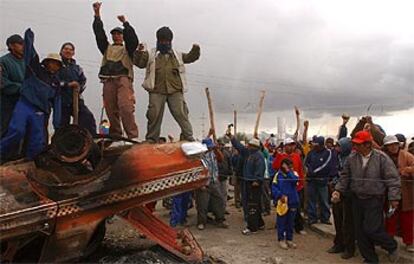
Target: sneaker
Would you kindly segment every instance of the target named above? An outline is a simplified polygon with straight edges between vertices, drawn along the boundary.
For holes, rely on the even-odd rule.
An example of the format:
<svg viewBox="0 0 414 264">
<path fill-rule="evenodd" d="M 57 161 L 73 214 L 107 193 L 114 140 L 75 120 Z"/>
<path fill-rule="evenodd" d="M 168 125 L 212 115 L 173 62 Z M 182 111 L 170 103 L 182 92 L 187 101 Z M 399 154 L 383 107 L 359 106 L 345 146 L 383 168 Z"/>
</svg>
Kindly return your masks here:
<svg viewBox="0 0 414 264">
<path fill-rule="evenodd" d="M 344 251 L 343 250 L 341 247 L 335 245 L 333 246 L 329 249 L 328 248 L 327 253 L 334 254 L 340 253 Z"/>
<path fill-rule="evenodd" d="M 390 262 L 392 263 L 396 263 L 398 261 L 399 257 L 399 248 L 397 243 L 397 247 L 394 251 L 390 252 L 389 251 L 388 257 Z"/>
<path fill-rule="evenodd" d="M 205 225 L 203 224 L 198 224 L 197 226 L 198 230 L 204 230 L 205 229 Z"/>
<path fill-rule="evenodd" d="M 256 232 L 251 231 L 249 228 L 244 228 L 246 229 L 242 230 L 242 234 L 244 235 L 248 235 L 256 233 Z"/>
<path fill-rule="evenodd" d="M 216 227 L 223 228 L 228 228 L 229 226 L 226 222 L 222 221 L 224 222 L 220 222 L 216 224 L 218 226 Z"/>
<path fill-rule="evenodd" d="M 302 230 L 298 232 L 300 235 L 307 235 L 307 232 L 304 230 Z"/>
<path fill-rule="evenodd" d="M 286 243 L 290 249 L 291 248 L 296 249 L 297 246 L 296 243 L 295 243 L 292 241 L 287 241 Z"/>
<path fill-rule="evenodd" d="M 262 231 L 265 230 L 265 225 L 262 226 L 261 225 L 258 229 Z"/>
<path fill-rule="evenodd" d="M 279 240 L 279 247 L 285 250 L 286 250 L 290 247 L 288 245 L 285 241 L 281 240 L 280 242 Z"/>
<path fill-rule="evenodd" d="M 413 244 L 411 245 L 407 245 L 406 247 L 406 251 L 412 253 L 414 253 L 414 245 Z"/>
<path fill-rule="evenodd" d="M 355 254 L 348 252 L 350 251 L 345 251 L 341 254 L 341 258 L 344 259 L 349 259 L 355 256 L 353 255 Z"/>
</svg>

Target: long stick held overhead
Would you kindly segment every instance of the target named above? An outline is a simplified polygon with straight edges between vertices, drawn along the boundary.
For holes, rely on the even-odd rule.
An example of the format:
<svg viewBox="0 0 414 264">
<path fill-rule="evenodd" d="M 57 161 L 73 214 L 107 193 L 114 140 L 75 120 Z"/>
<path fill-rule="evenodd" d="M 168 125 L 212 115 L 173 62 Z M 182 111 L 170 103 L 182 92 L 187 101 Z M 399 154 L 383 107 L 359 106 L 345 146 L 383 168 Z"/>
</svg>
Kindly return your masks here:
<svg viewBox="0 0 414 264">
<path fill-rule="evenodd" d="M 216 140 L 215 126 L 214 117 L 214 112 L 212 104 L 212 102 L 209 90 L 208 86 L 207 88 L 206 86 L 205 91 L 207 98 L 209 111 L 210 127 L 214 132 L 213 133 L 213 138 L 216 143 L 217 138 Z"/>
<path fill-rule="evenodd" d="M 263 108 L 265 93 L 264 89 L 263 91 L 262 89 L 261 94 L 259 104 L 257 116 L 256 122 L 254 130 L 254 137 L 258 137 L 258 133 L 259 125 Z"/>
</svg>

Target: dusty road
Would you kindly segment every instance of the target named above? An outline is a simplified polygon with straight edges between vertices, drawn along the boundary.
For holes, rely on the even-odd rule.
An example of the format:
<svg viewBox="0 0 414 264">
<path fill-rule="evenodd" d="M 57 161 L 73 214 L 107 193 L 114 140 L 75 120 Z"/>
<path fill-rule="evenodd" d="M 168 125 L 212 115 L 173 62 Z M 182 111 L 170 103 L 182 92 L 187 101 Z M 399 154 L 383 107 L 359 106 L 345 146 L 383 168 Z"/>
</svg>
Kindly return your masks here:
<svg viewBox="0 0 414 264">
<path fill-rule="evenodd" d="M 326 253 L 326 251 L 331 245 L 331 239 L 320 235 L 308 229 L 306 235 L 295 235 L 294 240 L 298 245 L 297 249 L 282 250 L 278 246 L 274 227 L 275 219 L 274 215 L 264 217 L 266 224 L 266 230 L 260 232 L 249 236 L 245 236 L 241 234 L 242 225 L 242 212 L 230 204 L 228 208 L 231 214 L 227 216 L 227 220 L 230 225 L 230 229 L 221 229 L 217 228 L 213 225 L 207 225 L 206 229 L 202 231 L 197 230 L 196 225 L 196 213 L 194 208 L 189 211 L 189 228 L 193 233 L 207 254 L 214 257 L 222 260 L 226 263 L 238 264 L 251 263 L 269 263 L 273 264 L 288 263 L 349 263 L 362 263 L 361 257 L 355 257 L 349 260 L 342 260 L 339 256 Z M 157 260 L 155 256 L 148 256 L 148 252 L 136 253 L 153 245 L 150 241 L 140 238 L 133 229 L 121 220 L 115 218 L 112 224 L 108 225 L 106 238 L 103 246 L 94 261 L 102 263 L 180 263 Z M 156 213 L 167 222 L 169 218 L 169 212 L 160 206 L 158 202 Z M 380 257 L 382 263 L 386 263 L 388 258 L 381 252 Z M 145 261 L 141 261 L 142 254 L 144 254 Z"/>
</svg>

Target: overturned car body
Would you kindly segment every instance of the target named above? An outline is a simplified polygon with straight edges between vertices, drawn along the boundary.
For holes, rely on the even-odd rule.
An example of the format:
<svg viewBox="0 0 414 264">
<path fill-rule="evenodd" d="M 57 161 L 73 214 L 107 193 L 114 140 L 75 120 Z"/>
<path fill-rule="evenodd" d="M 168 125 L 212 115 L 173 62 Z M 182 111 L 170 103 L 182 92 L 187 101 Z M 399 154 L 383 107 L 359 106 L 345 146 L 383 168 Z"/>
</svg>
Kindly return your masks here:
<svg viewBox="0 0 414 264">
<path fill-rule="evenodd" d="M 59 136 L 66 138 L 71 137 L 72 142 L 63 147 L 59 144 L 59 140 L 54 140 L 48 150 L 32 162 L 14 162 L 0 166 L 0 220 L 1 262 L 46 262 L 51 263 L 77 260 L 90 254 L 104 237 L 105 231 L 105 219 L 117 215 L 164 248 L 187 262 L 200 262 L 203 257 L 203 251 L 188 230 L 176 231 L 154 216 L 144 205 L 149 202 L 157 200 L 183 192 L 193 190 L 205 185 L 207 178 L 207 172 L 199 154 L 187 155 L 182 151 L 182 143 L 125 145 L 117 147 L 108 147 L 103 139 L 98 145 L 86 135 L 82 137 L 72 129 L 71 133 Z"/>
</svg>

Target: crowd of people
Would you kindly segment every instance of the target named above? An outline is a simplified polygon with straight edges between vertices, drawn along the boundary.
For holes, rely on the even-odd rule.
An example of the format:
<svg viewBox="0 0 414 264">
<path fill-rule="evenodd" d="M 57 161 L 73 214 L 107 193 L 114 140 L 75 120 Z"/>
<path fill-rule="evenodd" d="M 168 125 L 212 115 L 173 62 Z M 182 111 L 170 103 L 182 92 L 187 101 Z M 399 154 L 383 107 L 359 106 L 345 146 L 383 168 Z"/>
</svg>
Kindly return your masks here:
<svg viewBox="0 0 414 264">
<path fill-rule="evenodd" d="M 202 142 L 209 150 L 202 156 L 210 174 L 207 185 L 191 193 L 180 194 L 172 198 L 170 226 L 187 225 L 187 212 L 195 200 L 197 215 L 197 228 L 203 231 L 209 222 L 220 228 L 226 228 L 230 225 L 226 222 L 229 181 L 234 187 L 234 205 L 242 209 L 245 226 L 242 231 L 242 235 L 251 235 L 265 229 L 264 216 L 269 215 L 274 206 L 277 213 L 276 226 L 279 245 L 282 249 L 296 248 L 293 234 L 306 235 L 305 224 L 311 226 L 317 223 L 331 225 L 332 211 L 336 235 L 329 253 L 340 253 L 343 259 L 353 258 L 357 246 L 366 263 L 378 263 L 375 245 L 379 245 L 388 251 L 390 259 L 394 261 L 398 258 L 398 245 L 394 237 L 401 236 L 408 252 L 414 252 L 413 238 L 414 220 L 414 142 L 409 142 L 402 134 L 388 135 L 368 116 L 361 118 L 353 131 L 348 133 L 347 123 L 351 117 L 343 115 L 337 139 L 316 135 L 308 139 L 309 121 L 304 121 L 304 131 L 300 140 L 297 133 L 278 142 L 273 134 L 265 141 L 253 136 L 246 144 L 229 130 L 217 141 L 212 138 L 215 131 L 211 130 Z M 79 117 L 78 124 L 92 135 L 107 134 L 113 139 L 122 139 L 123 135 L 132 140 L 138 139 L 138 127 L 135 121 L 135 104 L 133 66 L 146 70 L 143 86 L 149 93 L 146 141 L 150 143 L 166 143 L 167 139 L 160 136 L 165 103 L 181 129 L 180 140 L 194 141 L 193 132 L 184 95 L 187 88 L 185 78 L 185 64 L 195 62 L 200 56 L 200 47 L 195 43 L 189 53 L 181 53 L 172 48 L 173 32 L 167 27 L 162 27 L 156 32 L 157 46 L 149 51 L 139 41 L 134 29 L 124 16 L 117 16 L 123 26 L 111 29 L 112 44 L 108 41 L 101 17 L 101 2 L 93 3 L 94 17 L 93 28 L 98 48 L 102 55 L 99 77 L 103 85 L 103 102 L 109 120 L 101 120 L 98 132 L 95 117 L 86 105 L 82 95 L 87 81 L 82 69 L 75 60 L 75 45 L 70 42 L 63 43 L 59 53 L 51 53 L 41 60 L 34 46 L 34 34 L 31 29 L 27 29 L 23 38 L 17 34 L 9 37 L 6 42 L 9 53 L 0 58 L 1 82 L 1 125 L 0 156 L 3 161 L 22 156 L 29 160 L 34 158 L 45 149 L 48 142 L 48 127 L 50 115 L 55 130 L 70 124 L 72 118 Z M 147 206 L 154 211 L 155 203 Z"/>
<path fill-rule="evenodd" d="M 241 142 L 228 130 L 225 135 L 216 142 L 212 139 L 213 131 L 202 141 L 208 148 L 205 160 L 210 173 L 210 179 L 208 185 L 196 191 L 197 225 L 198 229 L 203 230 L 211 213 L 210 222 L 221 228 L 227 228 L 229 224 L 225 222 L 227 195 L 227 183 L 222 184 L 229 179 L 234 187 L 234 205 L 242 208 L 245 227 L 242 231 L 242 235 L 250 235 L 265 229 L 263 216 L 269 215 L 270 208 L 275 207 L 277 215 L 276 221 L 277 237 L 281 249 L 297 248 L 293 234 L 306 235 L 305 224 L 311 227 L 317 223 L 332 225 L 331 220 L 333 218 L 336 235 L 331 248 L 327 249 L 327 253 L 338 254 L 344 259 L 349 259 L 355 256 L 357 246 L 361 255 L 366 263 L 378 263 L 379 259 L 375 251 L 375 245 L 379 245 L 389 253 L 389 259 L 394 263 L 399 257 L 399 248 L 395 236 L 401 236 L 407 252 L 414 253 L 413 237 L 414 225 L 414 139 L 407 145 L 407 140 L 403 134 L 386 135 L 382 128 L 373 122 L 370 116 L 361 118 L 349 137 L 347 126 L 350 117 L 344 114 L 337 138 L 318 136 L 314 136 L 308 141 L 307 134 L 309 122 L 305 120 L 303 138 L 299 140 L 296 133 L 293 137 L 287 137 L 278 145 L 273 134 L 267 139 L 262 141 L 254 137 L 247 142 Z M 188 206 L 188 201 L 181 211 L 186 217 Z M 176 208 L 174 205 L 171 214 L 174 218 Z"/>
</svg>

